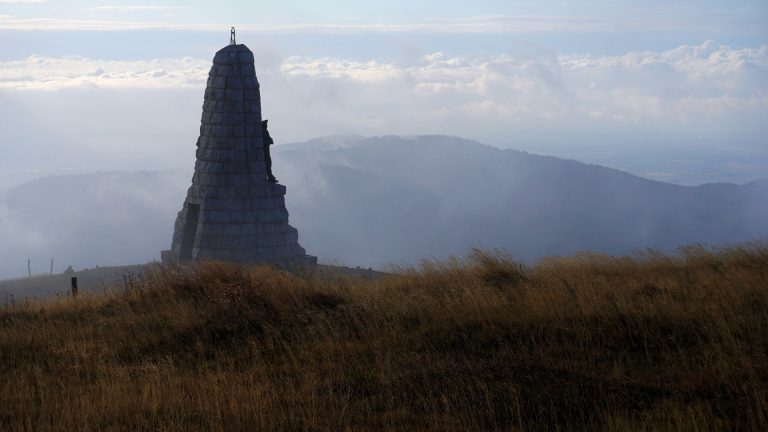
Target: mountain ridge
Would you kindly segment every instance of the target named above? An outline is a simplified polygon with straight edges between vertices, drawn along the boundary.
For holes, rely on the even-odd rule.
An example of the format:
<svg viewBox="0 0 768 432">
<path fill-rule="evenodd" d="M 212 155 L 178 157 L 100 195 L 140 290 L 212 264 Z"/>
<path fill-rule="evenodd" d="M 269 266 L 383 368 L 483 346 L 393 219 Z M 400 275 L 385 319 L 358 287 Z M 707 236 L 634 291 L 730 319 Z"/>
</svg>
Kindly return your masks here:
<svg viewBox="0 0 768 432">
<path fill-rule="evenodd" d="M 282 145 L 272 147 L 276 177 L 288 187 L 287 202 L 290 217 L 309 253 L 320 255 L 321 261 L 380 268 L 389 264 L 464 254 L 474 246 L 506 249 L 519 259 L 528 260 L 586 250 L 616 254 L 651 248 L 669 249 L 691 243 L 718 245 L 754 240 L 768 236 L 768 178 L 741 185 L 730 184 L 678 185 L 648 179 L 608 167 L 510 149 L 502 149 L 459 138 L 439 135 L 403 137 L 389 135 L 377 137 L 344 137 L 340 147 L 325 141 L 339 137 L 321 138 L 287 148 Z M 0 237 L 5 240 L 0 252 L 0 278 L 26 274 L 26 259 L 31 258 L 36 269 L 54 257 L 61 270 L 71 263 L 75 268 L 143 263 L 156 259 L 160 250 L 168 247 L 173 221 L 191 180 L 191 172 L 175 171 L 112 172 L 41 178 L 0 193 Z"/>
</svg>

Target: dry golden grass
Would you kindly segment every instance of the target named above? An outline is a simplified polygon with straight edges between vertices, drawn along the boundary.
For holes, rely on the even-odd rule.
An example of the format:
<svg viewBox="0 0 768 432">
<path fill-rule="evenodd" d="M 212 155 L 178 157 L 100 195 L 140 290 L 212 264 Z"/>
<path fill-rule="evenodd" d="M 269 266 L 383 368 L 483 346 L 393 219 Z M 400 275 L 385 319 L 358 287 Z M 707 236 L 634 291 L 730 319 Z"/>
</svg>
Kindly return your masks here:
<svg viewBox="0 0 768 432">
<path fill-rule="evenodd" d="M 768 245 L 755 244 L 713 252 L 692 246 L 675 257 L 650 252 L 633 258 L 589 255 L 544 260 L 531 267 L 521 266 L 502 253 L 476 251 L 464 260 L 431 262 L 374 280 L 309 273 L 296 275 L 264 267 L 243 267 L 206 262 L 189 268 L 153 268 L 125 291 L 0 308 L 0 430 L 309 430 L 768 430 Z"/>
</svg>

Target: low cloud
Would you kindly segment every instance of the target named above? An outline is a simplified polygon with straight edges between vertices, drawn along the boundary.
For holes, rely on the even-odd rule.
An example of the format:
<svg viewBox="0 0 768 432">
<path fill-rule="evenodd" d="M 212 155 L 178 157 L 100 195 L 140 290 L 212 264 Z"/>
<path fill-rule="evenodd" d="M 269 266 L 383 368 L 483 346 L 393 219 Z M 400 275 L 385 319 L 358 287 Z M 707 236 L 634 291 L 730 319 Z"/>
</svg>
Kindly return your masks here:
<svg viewBox="0 0 768 432">
<path fill-rule="evenodd" d="M 574 116 L 592 121 L 637 122 L 649 119 L 718 119 L 732 114 L 763 113 L 768 107 L 768 47 L 736 49 L 707 42 L 700 45 L 687 45 L 663 52 L 632 52 L 617 56 L 600 56 L 576 54 L 517 53 L 493 56 L 458 57 L 436 52 L 411 63 L 356 61 L 334 58 L 287 57 L 277 69 L 264 71 L 274 90 L 291 93 L 292 98 L 315 99 L 317 91 L 325 93 L 331 109 L 378 116 L 397 116 L 397 112 L 442 118 L 454 115 L 483 118 L 503 118 L 513 121 L 536 119 L 544 121 L 570 119 Z M 70 88 L 199 88 L 205 84 L 210 60 L 190 58 L 131 61 L 98 60 L 79 57 L 50 57 L 32 56 L 24 60 L 0 62 L 0 88 L 20 90 L 56 90 Z"/>
<path fill-rule="evenodd" d="M 725 119 L 734 116 L 764 114 L 768 107 L 768 46 L 752 49 L 736 49 L 707 42 L 696 46 L 683 46 L 665 52 L 633 52 L 618 56 L 600 56 L 573 54 L 521 53 L 482 57 L 458 57 L 434 53 L 413 64 L 384 63 L 375 61 L 361 62 L 330 58 L 289 57 L 283 62 L 280 71 L 284 79 L 299 87 L 306 81 L 331 90 L 334 97 L 327 100 L 335 108 L 358 106 L 349 112 L 370 119 L 370 113 L 389 114 L 403 123 L 409 116 L 448 119 L 475 118 L 479 120 L 498 119 L 515 122 L 530 121 L 579 121 L 639 124 L 648 121 L 692 121 Z"/>
<path fill-rule="evenodd" d="M 48 1 L 46 0 L 0 0 L 0 4 L 36 4 L 45 3 Z"/>
<path fill-rule="evenodd" d="M 273 133 L 282 143 L 338 134 L 383 135 L 448 134 L 476 139 L 490 144 L 548 153 L 645 173 L 678 173 L 683 161 L 672 168 L 655 164 L 636 165 L 630 158 L 622 161 L 600 156 L 633 149 L 642 156 L 677 149 L 677 160 L 694 158 L 685 148 L 739 155 L 738 162 L 753 160 L 759 172 L 766 158 L 764 140 L 768 110 L 768 47 L 734 48 L 707 42 L 697 45 L 685 45 L 666 51 L 629 52 L 621 55 L 558 54 L 525 47 L 502 55 L 454 56 L 436 52 L 406 61 L 359 60 L 325 57 L 281 57 L 267 47 L 254 47 L 265 118 L 272 119 Z M 194 142 L 210 59 L 178 58 L 131 61 L 104 60 L 81 57 L 31 57 L 21 60 L 0 62 L 0 96 L 8 107 L 0 107 L 0 115 L 36 125 L 34 140 L 28 131 L 6 139 L 15 146 L 15 140 L 43 155 L 45 146 L 65 142 L 106 155 L 130 156 L 135 167 L 172 165 L 172 155 Z M 706 175 L 686 174 L 686 184 L 720 179 L 712 176 L 711 166 L 701 165 Z M 89 128 L 87 135 L 77 132 L 78 128 Z M 755 178 L 758 174 L 733 178 Z M 88 119 L 99 118 L 96 126 Z"/>
<path fill-rule="evenodd" d="M 651 14 L 647 10 L 639 9 L 627 13 L 626 8 L 618 12 L 609 8 L 598 13 L 573 12 L 569 15 L 522 13 L 511 15 L 495 15 L 453 18 L 424 18 L 417 22 L 396 22 L 392 21 L 360 22 L 358 18 L 342 19 L 338 22 L 291 22 L 267 25 L 250 22 L 234 23 L 239 30 L 275 34 L 353 34 L 376 33 L 473 34 L 526 34 L 547 32 L 564 33 L 593 33 L 618 34 L 628 32 L 681 31 L 708 31 L 714 26 L 741 34 L 762 34 L 762 25 L 755 23 L 755 11 L 743 10 L 738 12 L 706 9 L 702 10 L 678 7 L 663 10 L 653 9 Z M 84 31 L 140 30 L 150 29 L 216 31 L 229 27 L 233 23 L 209 22 L 185 23 L 141 21 L 82 19 L 66 19 L 46 17 L 35 17 L 24 19 L 0 19 L 0 29 L 21 30 Z M 107 5 L 86 8 L 88 12 L 147 12 L 186 9 L 184 6 L 136 5 Z M 0 3 L 41 3 L 35 0 L 0 0 Z"/>
<path fill-rule="evenodd" d="M 78 88 L 196 88 L 205 84 L 211 61 L 191 58 L 171 59 L 158 59 L 143 61 L 131 61 L 97 60 L 74 56 L 50 58 L 33 55 L 24 60 L 0 62 L 0 89 L 33 90 L 47 91 Z"/>
<path fill-rule="evenodd" d="M 87 11 L 100 12 L 135 12 L 158 11 L 165 11 L 185 9 L 187 8 L 184 6 L 171 6 L 149 5 L 110 5 L 106 6 L 97 6 L 84 9 Z"/>
</svg>

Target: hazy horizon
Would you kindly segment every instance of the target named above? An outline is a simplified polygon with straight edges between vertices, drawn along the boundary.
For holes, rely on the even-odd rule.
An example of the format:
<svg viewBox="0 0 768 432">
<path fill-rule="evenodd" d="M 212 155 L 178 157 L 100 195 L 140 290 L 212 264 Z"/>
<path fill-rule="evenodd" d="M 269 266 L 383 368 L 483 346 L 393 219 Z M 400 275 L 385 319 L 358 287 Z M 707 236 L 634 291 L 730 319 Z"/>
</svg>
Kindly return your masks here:
<svg viewBox="0 0 768 432">
<path fill-rule="evenodd" d="M 532 262 L 546 256 L 588 251 L 592 253 L 630 254 L 651 248 L 670 253 L 680 246 L 698 243 L 713 247 L 765 240 L 768 235 L 768 180 L 746 186 L 716 185 L 701 187 L 683 187 L 641 179 L 612 169 L 528 153 L 499 149 L 463 139 L 441 136 L 363 138 L 347 136 L 273 148 L 273 167 L 280 183 L 287 187 L 286 204 L 292 225 L 298 229 L 300 244 L 324 263 L 385 269 L 392 264 L 412 264 L 424 259 L 465 256 L 473 247 L 504 249 L 520 260 Z M 154 262 L 170 244 L 173 224 L 193 175 L 190 168 L 171 171 L 114 172 L 48 177 L 0 193 L 0 278 L 24 275 L 30 258 L 33 273 L 47 271 L 51 257 L 55 259 L 54 272 L 62 272 L 70 263 L 77 269 Z"/>
</svg>

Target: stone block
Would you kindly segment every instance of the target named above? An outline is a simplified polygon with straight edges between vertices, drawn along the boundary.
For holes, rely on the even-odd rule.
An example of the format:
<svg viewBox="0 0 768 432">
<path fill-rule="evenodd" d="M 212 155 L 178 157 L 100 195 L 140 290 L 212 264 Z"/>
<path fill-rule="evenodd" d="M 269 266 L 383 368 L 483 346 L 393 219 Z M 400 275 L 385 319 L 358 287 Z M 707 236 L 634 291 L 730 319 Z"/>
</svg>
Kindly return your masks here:
<svg viewBox="0 0 768 432">
<path fill-rule="evenodd" d="M 236 262 L 245 263 L 250 262 L 254 263 L 259 261 L 259 257 L 258 252 L 254 250 L 244 249 L 241 249 L 233 251 L 232 259 Z"/>
<path fill-rule="evenodd" d="M 248 186 L 249 182 L 248 176 L 244 174 L 227 174 L 227 184 L 237 186 Z"/>
<path fill-rule="evenodd" d="M 276 258 L 274 248 L 270 247 L 259 247 L 258 249 L 258 253 L 261 259 L 265 260 L 263 261 L 268 261 L 273 260 Z"/>
<path fill-rule="evenodd" d="M 220 198 L 208 198 L 205 202 L 202 208 L 204 210 L 225 210 L 225 201 Z"/>
<path fill-rule="evenodd" d="M 262 222 L 282 222 L 288 220 L 287 213 L 280 209 L 272 209 L 270 210 L 261 210 L 257 211 L 258 220 Z"/>
<path fill-rule="evenodd" d="M 214 64 L 213 68 L 211 70 L 211 74 L 212 74 L 216 77 L 223 77 L 228 75 L 231 73 L 232 69 L 228 64 Z"/>
<path fill-rule="evenodd" d="M 282 224 L 272 222 L 274 223 L 266 223 L 262 225 L 263 227 L 263 232 L 266 234 L 282 233 L 284 231 L 280 228 Z"/>
<path fill-rule="evenodd" d="M 223 89 L 209 88 L 211 87 L 207 88 L 206 89 L 204 95 L 205 100 L 221 100 L 224 98 L 222 97 L 217 95 L 223 95 L 222 93 L 218 93 Z"/>
<path fill-rule="evenodd" d="M 253 208 L 257 210 L 268 210 L 272 208 L 269 204 L 268 202 L 268 198 L 253 198 L 251 201 Z"/>
<path fill-rule="evenodd" d="M 244 210 L 245 208 L 243 199 L 235 198 L 229 198 L 227 199 L 226 200 L 226 209 L 232 211 L 237 211 Z"/>
<path fill-rule="evenodd" d="M 261 244 L 268 246 L 286 246 L 286 241 L 285 234 L 275 233 L 277 234 L 267 234 L 260 237 Z"/>
<path fill-rule="evenodd" d="M 257 237 L 255 236 L 241 236 L 239 239 L 239 244 L 240 248 L 247 249 L 253 249 L 257 247 L 258 245 Z"/>
<path fill-rule="evenodd" d="M 241 63 L 253 64 L 254 62 L 254 57 L 252 53 L 253 52 L 245 51 L 239 51 L 238 54 L 238 62 Z"/>
<path fill-rule="evenodd" d="M 219 175 L 221 170 L 219 163 L 214 161 L 207 160 L 203 161 L 199 161 L 199 172 L 212 176 Z"/>
<path fill-rule="evenodd" d="M 231 223 L 238 223 L 236 224 L 244 223 L 248 222 L 250 218 L 249 212 L 245 211 L 230 211 L 229 214 Z"/>
<path fill-rule="evenodd" d="M 216 194 L 217 186 L 209 185 L 208 184 L 202 185 L 202 184 L 197 186 L 198 190 L 198 192 L 197 196 L 213 196 Z"/>
<path fill-rule="evenodd" d="M 214 223 L 219 223 L 226 224 L 230 223 L 229 213 L 225 211 L 206 211 L 202 213 L 206 216 L 205 222 Z"/>
<path fill-rule="evenodd" d="M 219 152 L 215 149 L 203 148 L 198 148 L 196 152 L 197 160 L 206 161 L 210 162 L 213 161 L 218 161 L 219 156 Z"/>
<path fill-rule="evenodd" d="M 216 193 L 221 197 L 224 198 L 236 197 L 240 195 L 239 194 L 237 188 L 233 186 L 227 185 L 225 186 L 219 186 Z"/>
<path fill-rule="evenodd" d="M 269 192 L 268 183 L 263 183 L 265 184 L 256 184 L 251 186 L 252 194 L 253 197 L 256 198 L 269 196 Z"/>
<path fill-rule="evenodd" d="M 239 236 L 243 234 L 243 231 L 244 225 L 240 224 L 229 224 L 223 226 L 223 232 L 222 234 L 226 236 Z"/>
<path fill-rule="evenodd" d="M 238 160 L 236 161 L 230 162 L 231 169 L 230 173 L 235 173 L 239 175 L 243 175 L 247 180 L 247 174 L 242 174 L 248 172 L 250 168 L 249 160 Z"/>
<path fill-rule="evenodd" d="M 215 259 L 222 261 L 230 261 L 232 258 L 232 253 L 230 250 L 226 249 L 218 249 L 214 251 Z"/>
<path fill-rule="evenodd" d="M 286 238 L 286 242 L 290 245 L 290 244 L 294 244 L 298 242 L 298 230 L 295 230 L 297 229 L 291 227 L 291 229 L 285 234 Z"/>
<path fill-rule="evenodd" d="M 239 248 L 239 237 L 235 236 L 230 236 L 232 237 L 220 237 L 220 247 L 226 249 L 235 249 Z"/>
<path fill-rule="evenodd" d="M 221 150 L 224 149 L 231 149 L 235 144 L 234 140 L 230 138 L 224 137 L 205 137 L 202 146 L 207 149 Z"/>
<path fill-rule="evenodd" d="M 259 88 L 259 84 L 257 79 L 254 75 L 254 77 L 246 77 L 244 81 L 246 89 L 257 89 Z"/>
<path fill-rule="evenodd" d="M 205 135 L 209 137 L 226 137 L 231 136 L 227 133 L 229 132 L 227 127 L 218 125 L 214 125 L 204 125 Z"/>
<path fill-rule="evenodd" d="M 237 113 L 242 113 L 249 112 L 241 101 L 230 101 L 210 101 L 214 104 L 213 107 L 213 111 L 218 114 L 222 114 L 227 115 Z"/>
<path fill-rule="evenodd" d="M 241 88 L 233 89 L 235 88 L 228 88 L 223 91 L 222 98 L 226 100 L 237 101 L 243 101 L 243 92 Z"/>
<path fill-rule="evenodd" d="M 253 161 L 251 164 L 251 174 L 249 177 L 252 185 L 264 185 L 268 184 L 268 179 L 266 171 L 266 164 L 262 161 Z M 259 196 L 269 196 L 267 193 L 263 193 Z"/>
<path fill-rule="evenodd" d="M 306 256 L 306 252 L 304 248 L 299 245 L 298 243 L 295 243 L 291 245 L 290 246 L 292 256 Z"/>
<path fill-rule="evenodd" d="M 187 197 L 190 198 L 195 197 L 199 197 L 200 195 L 200 189 L 201 185 L 197 185 L 193 183 L 188 189 L 187 192 Z"/>
<path fill-rule="evenodd" d="M 203 235 L 210 236 L 221 236 L 230 225 L 223 224 L 207 223 L 201 225 L 201 231 Z"/>
<path fill-rule="evenodd" d="M 210 179 L 209 184 L 216 186 L 224 186 L 226 183 L 226 179 L 222 174 L 216 173 L 214 173 L 210 175 Z"/>
<path fill-rule="evenodd" d="M 252 187 L 257 189 L 252 189 L 253 195 L 256 198 L 260 198 L 266 196 L 264 193 L 259 193 L 262 191 L 258 187 L 262 185 L 268 184 L 266 170 L 261 162 L 255 161 L 252 165 L 252 171 L 257 173 L 252 173 L 249 177 Z M 263 166 L 258 166 L 261 164 Z"/>
<path fill-rule="evenodd" d="M 268 186 L 270 195 L 285 195 L 287 190 L 285 186 L 284 185 L 276 184 L 269 184 Z"/>
<path fill-rule="evenodd" d="M 278 246 L 274 248 L 275 259 L 283 259 L 293 257 L 294 255 L 292 252 L 290 247 L 286 246 Z"/>
<path fill-rule="evenodd" d="M 223 149 L 221 150 L 217 150 L 217 156 L 219 157 L 216 159 L 222 162 L 233 162 L 234 160 L 234 151 L 232 150 L 227 149 Z"/>
<path fill-rule="evenodd" d="M 196 245 L 201 248 L 216 248 L 217 246 L 217 241 L 218 237 L 210 236 L 203 236 L 197 239 L 196 238 L 195 245 Z"/>
<path fill-rule="evenodd" d="M 245 77 L 254 76 L 254 78 L 256 74 L 255 72 L 255 68 L 253 63 L 249 64 L 246 64 L 240 65 L 240 75 Z"/>
<path fill-rule="evenodd" d="M 247 223 L 243 225 L 243 230 L 242 234 L 245 235 L 254 236 L 258 234 L 260 234 L 260 226 L 259 226 L 254 223 Z"/>
<path fill-rule="evenodd" d="M 237 161 L 241 161 L 246 160 L 247 156 L 247 154 L 246 150 L 239 148 L 232 151 L 233 159 Z"/>
<path fill-rule="evenodd" d="M 193 258 L 201 260 L 210 260 L 217 259 L 217 250 L 208 248 L 194 248 L 193 251 Z"/>
<path fill-rule="evenodd" d="M 265 153 L 263 149 L 263 147 L 260 142 L 260 145 L 252 150 L 254 154 L 254 159 L 258 161 L 265 161 Z"/>
</svg>

